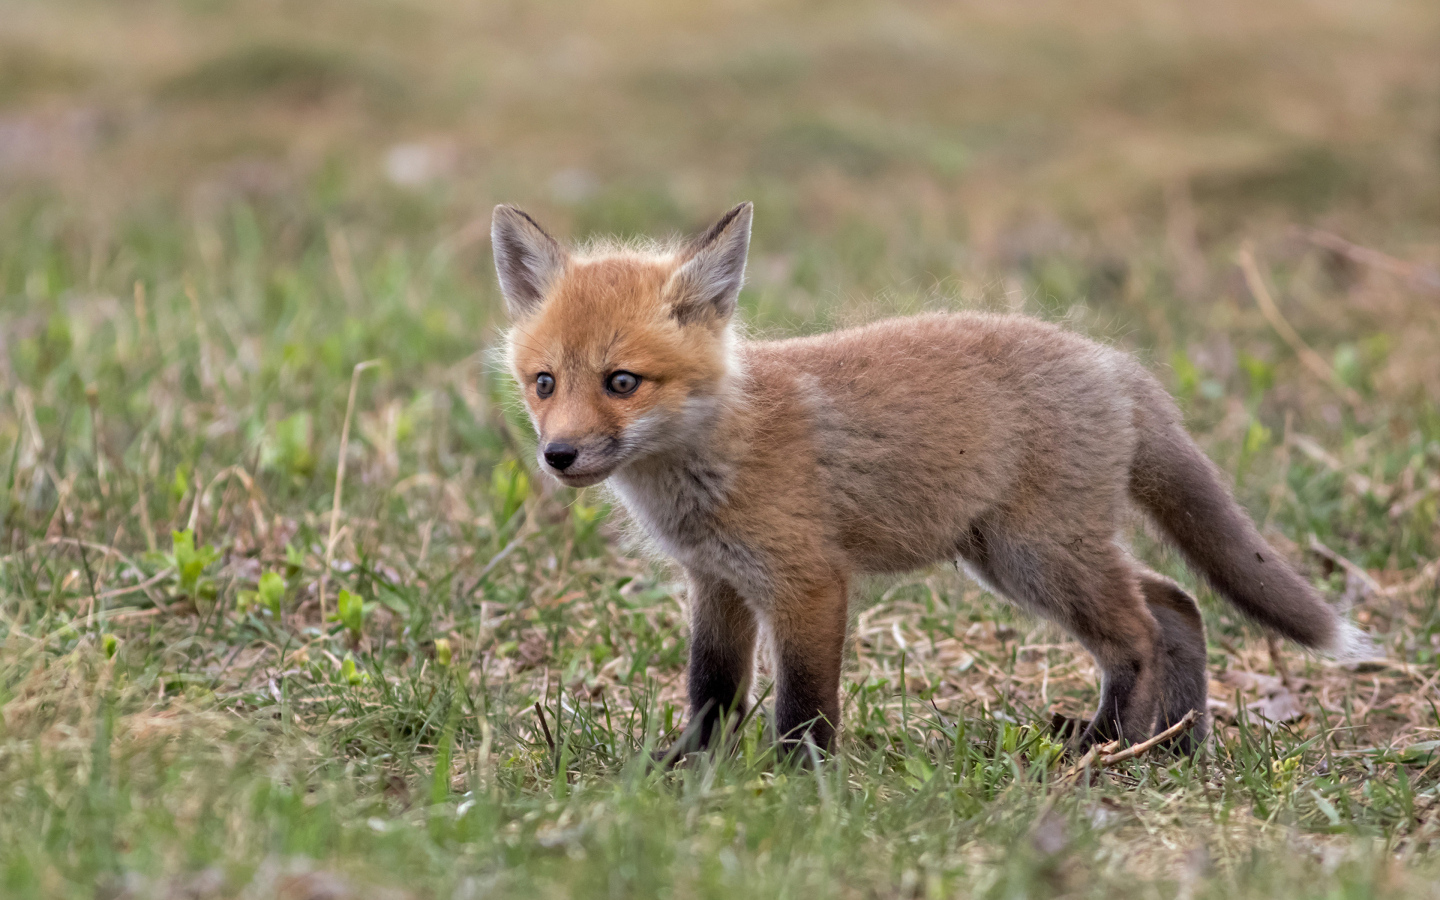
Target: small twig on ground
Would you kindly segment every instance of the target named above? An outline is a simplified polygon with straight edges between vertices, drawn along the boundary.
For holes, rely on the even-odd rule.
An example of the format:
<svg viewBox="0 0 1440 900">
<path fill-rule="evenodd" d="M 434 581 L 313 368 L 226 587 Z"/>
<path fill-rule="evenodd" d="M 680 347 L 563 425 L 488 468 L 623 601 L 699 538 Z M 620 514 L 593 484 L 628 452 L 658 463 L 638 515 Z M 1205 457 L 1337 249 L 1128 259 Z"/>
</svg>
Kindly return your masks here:
<svg viewBox="0 0 1440 900">
<path fill-rule="evenodd" d="M 1061 778 L 1062 783 L 1076 781 L 1092 764 L 1102 768 L 1143 755 L 1156 746 L 1190 728 L 1199 719 L 1200 711 L 1192 709 L 1177 722 L 1147 740 L 1116 752 L 1120 745 L 1120 741 L 1093 745 Z"/>
<path fill-rule="evenodd" d="M 1189 729 L 1198 719 L 1200 714 L 1198 710 L 1192 709 L 1178 721 L 1163 731 L 1140 743 L 1113 754 L 1101 756 L 1099 762 L 1103 767 L 1140 756 L 1165 741 Z"/>
<path fill-rule="evenodd" d="M 1099 758 L 1103 755 L 1120 747 L 1120 741 L 1114 741 L 1103 744 L 1092 745 L 1086 753 L 1070 767 L 1060 779 L 1065 782 L 1069 782 L 1077 779 Z"/>
<path fill-rule="evenodd" d="M 553 754 L 556 748 L 555 742 L 551 734 L 541 702 L 537 701 L 534 705 L 534 709 L 537 715 L 542 730 L 543 736 L 552 754 Z"/>
<path fill-rule="evenodd" d="M 353 368 L 345 416 L 342 427 L 329 531 L 322 571 L 317 590 L 321 627 L 323 631 L 326 614 L 326 589 L 338 533 L 338 526 L 342 503 L 342 495 L 350 430 L 357 394 L 359 378 L 362 372 L 379 364 L 380 360 L 369 360 L 358 364 Z"/>
<path fill-rule="evenodd" d="M 1365 407 L 1365 401 L 1356 391 L 1341 380 L 1327 362 L 1304 341 L 1279 311 L 1260 271 L 1251 245 L 1247 242 L 1238 250 L 1237 259 L 1249 290 L 1260 309 L 1273 328 L 1312 373 L 1326 382 L 1357 413 Z"/>
</svg>

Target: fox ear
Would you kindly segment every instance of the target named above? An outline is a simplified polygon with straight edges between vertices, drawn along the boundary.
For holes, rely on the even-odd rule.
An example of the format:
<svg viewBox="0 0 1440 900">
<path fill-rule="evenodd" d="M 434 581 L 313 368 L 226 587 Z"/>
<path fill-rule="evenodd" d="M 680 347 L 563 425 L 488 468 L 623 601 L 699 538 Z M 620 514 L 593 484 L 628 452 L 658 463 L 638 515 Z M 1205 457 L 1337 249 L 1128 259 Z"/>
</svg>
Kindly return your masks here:
<svg viewBox="0 0 1440 900">
<path fill-rule="evenodd" d="M 753 203 L 745 202 L 733 208 L 705 233 L 693 242 L 686 252 L 688 258 L 671 277 L 666 289 L 666 294 L 672 306 L 672 314 L 682 325 L 712 317 L 726 322 L 734 313 L 739 292 L 743 284 L 753 215 Z"/>
<path fill-rule="evenodd" d="M 563 271 L 568 255 L 564 248 L 544 231 L 529 215 L 512 206 L 498 205 L 492 214 L 492 241 L 496 270 L 509 315 L 513 319 L 524 319 L 538 310 L 546 294 Z"/>
</svg>

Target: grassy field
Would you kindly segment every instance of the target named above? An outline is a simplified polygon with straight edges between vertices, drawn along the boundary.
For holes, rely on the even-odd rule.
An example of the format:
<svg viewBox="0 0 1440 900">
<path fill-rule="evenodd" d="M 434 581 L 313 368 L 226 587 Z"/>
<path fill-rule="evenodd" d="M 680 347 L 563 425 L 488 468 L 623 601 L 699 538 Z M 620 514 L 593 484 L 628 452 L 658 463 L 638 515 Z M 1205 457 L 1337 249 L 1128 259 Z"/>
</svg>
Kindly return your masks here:
<svg viewBox="0 0 1440 900">
<path fill-rule="evenodd" d="M 425 0 L 0 0 L 0 895 L 9 898 L 953 897 L 1440 897 L 1440 124 L 1440 9 L 1430 0 L 879 2 L 603 3 Z M 633 547 L 599 491 L 565 492 L 534 471 L 528 431 L 491 359 L 503 318 L 488 255 L 489 208 L 514 201 L 566 236 L 690 232 L 744 198 L 758 209 L 743 316 L 754 334 L 798 334 L 920 308 L 1025 310 L 1138 352 L 1182 400 L 1192 428 L 1278 546 L 1384 645 L 1385 662 L 1348 669 L 1266 642 L 1137 526 L 1137 552 L 1200 593 L 1209 629 L 1215 740 L 1194 762 L 1153 755 L 1079 772 L 1045 733 L 1052 712 L 1079 714 L 1097 697 L 1092 663 L 1072 642 L 1016 613 L 949 568 L 863 585 L 856 598 L 840 754 L 814 771 L 776 764 L 755 719 L 737 754 L 661 774 L 642 760 L 683 718 L 686 600 L 673 572 Z"/>
</svg>

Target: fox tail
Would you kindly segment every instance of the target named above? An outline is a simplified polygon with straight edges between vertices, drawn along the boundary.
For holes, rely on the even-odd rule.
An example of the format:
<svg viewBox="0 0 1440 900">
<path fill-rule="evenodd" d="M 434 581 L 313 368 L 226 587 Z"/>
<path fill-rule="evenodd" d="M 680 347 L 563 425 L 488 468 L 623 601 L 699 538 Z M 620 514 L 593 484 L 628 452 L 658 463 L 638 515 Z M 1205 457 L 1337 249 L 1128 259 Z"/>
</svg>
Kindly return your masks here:
<svg viewBox="0 0 1440 900">
<path fill-rule="evenodd" d="M 1231 494 L 1220 471 L 1184 430 L 1172 401 L 1155 385 L 1141 405 L 1139 445 L 1131 467 L 1130 493 L 1187 560 L 1223 596 L 1249 618 L 1287 638 L 1338 659 L 1367 659 L 1375 654 L 1369 636 L 1342 617 L 1263 538 L 1251 519 Z"/>
</svg>

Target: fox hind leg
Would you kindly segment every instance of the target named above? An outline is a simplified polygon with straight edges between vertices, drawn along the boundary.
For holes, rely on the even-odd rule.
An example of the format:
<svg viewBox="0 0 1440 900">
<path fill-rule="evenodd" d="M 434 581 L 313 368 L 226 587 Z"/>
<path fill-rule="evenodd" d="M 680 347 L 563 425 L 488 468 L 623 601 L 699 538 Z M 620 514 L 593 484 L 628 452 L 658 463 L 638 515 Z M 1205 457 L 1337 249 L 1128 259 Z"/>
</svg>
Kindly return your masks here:
<svg viewBox="0 0 1440 900">
<path fill-rule="evenodd" d="M 1203 620 L 1195 600 L 1175 583 L 1147 569 L 1139 568 L 1138 573 L 1146 604 L 1160 627 L 1160 638 L 1157 652 L 1162 673 L 1161 682 L 1162 696 L 1156 728 L 1157 733 L 1180 721 L 1190 710 L 1197 710 L 1199 717 L 1194 725 L 1168 742 L 1175 751 L 1189 755 L 1195 752 L 1207 734 L 1207 698 L 1208 690 L 1207 657 Z"/>
<path fill-rule="evenodd" d="M 1195 600 L 1175 583 L 1143 567 L 1136 568 L 1148 609 L 1159 626 L 1159 639 L 1156 649 L 1156 666 L 1160 676 L 1160 699 L 1154 732 L 1158 733 L 1178 722 L 1191 710 L 1199 712 L 1198 720 L 1184 732 L 1172 738 L 1163 745 L 1178 753 L 1191 756 L 1198 750 L 1208 733 L 1207 697 L 1208 693 L 1207 657 L 1203 622 Z M 1091 727 L 1091 719 L 1076 720 L 1057 713 L 1052 720 L 1052 733 L 1063 739 L 1074 739 Z"/>
<path fill-rule="evenodd" d="M 1150 737 L 1157 716 L 1163 684 L 1160 662 L 1161 628 L 1143 596 L 1138 574 L 1109 536 L 1096 535 L 1067 541 L 1017 539 L 996 531 L 976 528 L 960 547 L 965 560 L 989 583 L 1025 609 L 1057 623 L 1074 635 L 1096 660 L 1102 671 L 1101 698 L 1096 716 L 1081 729 L 1077 743 L 1082 750 L 1095 743 L 1121 739 L 1134 743 Z"/>
</svg>

